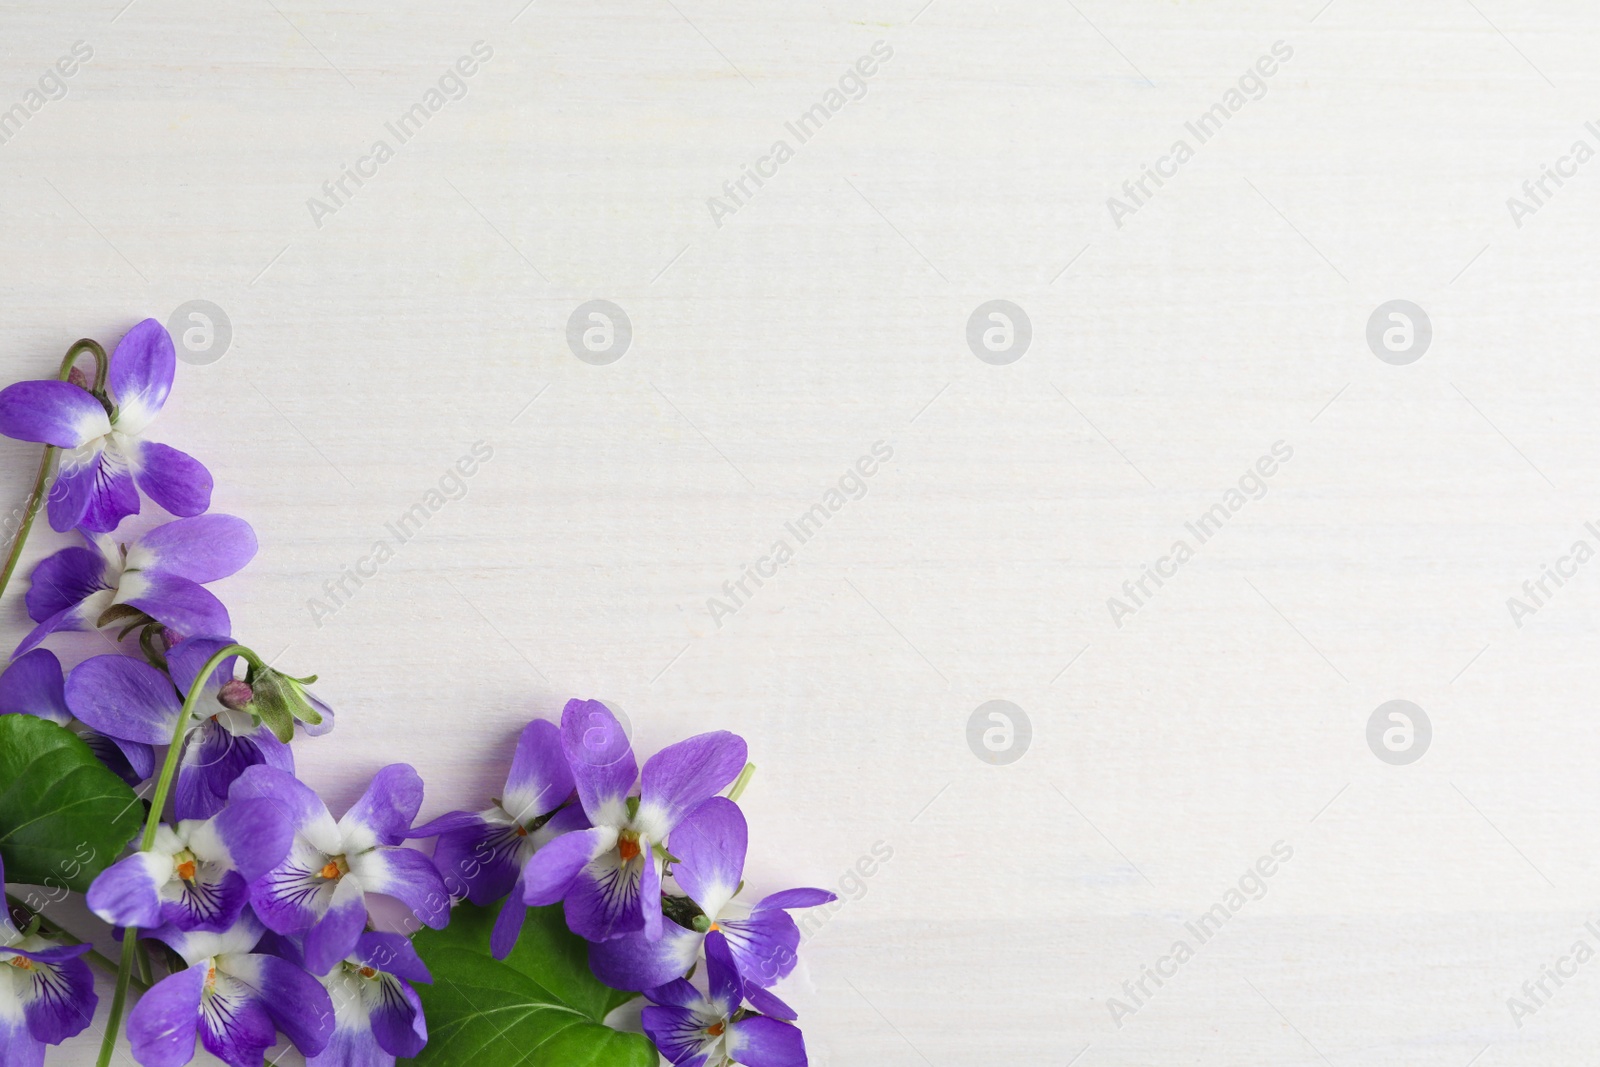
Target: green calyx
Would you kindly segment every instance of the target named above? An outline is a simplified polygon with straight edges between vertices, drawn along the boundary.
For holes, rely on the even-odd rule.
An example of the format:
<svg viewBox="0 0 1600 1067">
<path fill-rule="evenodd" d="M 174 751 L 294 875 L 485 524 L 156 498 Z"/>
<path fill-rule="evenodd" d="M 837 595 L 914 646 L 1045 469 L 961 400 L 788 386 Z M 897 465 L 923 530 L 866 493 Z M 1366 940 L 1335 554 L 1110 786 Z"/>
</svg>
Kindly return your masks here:
<svg viewBox="0 0 1600 1067">
<path fill-rule="evenodd" d="M 322 724 L 323 718 L 306 693 L 305 686 L 317 680 L 315 675 L 299 678 L 282 673 L 252 658 L 245 679 L 253 694 L 248 709 L 282 741 L 291 741 L 296 721 L 312 726 Z"/>
</svg>

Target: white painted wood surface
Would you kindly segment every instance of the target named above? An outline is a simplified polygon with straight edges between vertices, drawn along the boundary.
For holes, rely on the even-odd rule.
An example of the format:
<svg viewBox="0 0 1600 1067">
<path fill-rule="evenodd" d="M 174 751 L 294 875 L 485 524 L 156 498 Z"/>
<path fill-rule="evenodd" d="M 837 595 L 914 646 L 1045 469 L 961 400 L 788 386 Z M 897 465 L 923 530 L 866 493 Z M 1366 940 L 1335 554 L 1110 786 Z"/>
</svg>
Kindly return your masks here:
<svg viewBox="0 0 1600 1067">
<path fill-rule="evenodd" d="M 732 4 L 701 0 L 340 6 L 285 0 L 12 3 L 2 4 L 5 108 L 83 41 L 94 55 L 0 147 L 1 377 L 42 376 L 76 336 L 113 341 L 133 322 L 202 298 L 225 309 L 233 339 L 220 361 L 184 367 L 157 436 L 201 457 L 217 476 L 216 508 L 247 517 L 264 544 L 254 565 L 221 586 L 243 640 L 323 679 L 339 729 L 298 749 L 303 774 L 339 807 L 385 762 L 409 760 L 428 781 L 427 813 L 477 805 L 498 786 L 516 728 L 578 694 L 615 702 L 645 751 L 698 730 L 733 727 L 752 743 L 752 888 L 842 884 L 853 898 L 816 931 L 789 986 L 817 1065 L 1573 1064 L 1600 1040 L 1600 963 L 1583 966 L 1518 1027 L 1507 1005 L 1596 918 L 1600 738 L 1594 725 L 1600 564 L 1583 567 L 1518 628 L 1506 603 L 1598 520 L 1595 229 L 1600 163 L 1587 163 L 1516 226 L 1506 201 L 1595 132 L 1598 11 L 1577 0 L 1028 3 Z M 1293 457 L 1119 629 L 1106 605 L 1281 440 Z M 707 606 L 880 440 L 894 455 L 740 610 L 716 625 Z M 1280 840 L 1294 850 L 1253 899 L 1118 1028 L 1109 1004 Z M 310 605 L 480 440 L 494 455 L 337 613 L 318 624 Z M 1418 763 L 1389 767 L 1366 747 L 1368 716 L 1396 697 L 1426 709 L 1433 743 Z M 1434 339 L 1418 362 L 1393 367 L 1367 348 L 1367 317 L 1392 298 L 1426 308 Z M 597 297 L 624 307 L 634 332 L 623 359 L 593 367 L 568 350 L 568 316 Z M 1020 762 L 989 767 L 967 747 L 968 716 L 995 698 L 1026 710 L 1033 740 Z M 993 298 L 1025 309 L 1033 340 L 1017 363 L 981 363 L 965 341 L 968 315 Z M 1187 129 L 1279 42 L 1293 51 L 1205 144 Z M 787 129 L 881 41 L 893 52 L 806 142 Z M 403 143 L 387 130 L 481 41 L 493 54 Z M 1116 226 L 1106 204 L 1182 138 L 1193 155 Z M 782 141 L 793 151 L 730 210 L 707 206 Z M 5 498 L 21 502 L 32 448 L 0 442 Z M 334 204 L 322 188 L 359 164 L 372 175 Z M 879 843 L 894 855 L 857 883 L 849 871 Z"/>
</svg>

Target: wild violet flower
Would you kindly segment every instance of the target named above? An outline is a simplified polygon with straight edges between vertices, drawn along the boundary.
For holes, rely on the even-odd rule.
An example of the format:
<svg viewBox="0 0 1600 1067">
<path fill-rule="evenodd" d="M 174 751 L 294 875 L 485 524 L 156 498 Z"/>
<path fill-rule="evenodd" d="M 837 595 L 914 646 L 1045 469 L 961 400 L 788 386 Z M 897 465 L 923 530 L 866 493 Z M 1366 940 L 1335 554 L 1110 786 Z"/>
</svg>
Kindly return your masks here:
<svg viewBox="0 0 1600 1067">
<path fill-rule="evenodd" d="M 236 573 L 256 555 L 257 543 L 254 532 L 242 518 L 215 514 L 175 520 L 153 529 L 128 544 L 115 544 L 108 536 L 85 534 L 86 547 L 68 547 L 41 561 L 32 572 L 26 602 L 30 617 L 38 624 L 15 650 L 18 655 L 35 647 L 52 632 L 88 630 L 141 612 L 182 635 L 230 633 L 230 622 L 225 606 L 203 585 Z"/>
<path fill-rule="evenodd" d="M 176 371 L 175 348 L 163 325 L 148 318 L 126 333 L 109 360 L 110 411 L 100 398 L 73 381 L 46 380 L 19 382 L 0 391 L 0 435 L 62 448 L 57 479 L 49 495 L 48 514 L 53 529 L 63 532 L 79 525 L 86 531 L 103 533 L 114 530 L 123 517 L 140 512 L 138 489 L 171 514 L 185 517 L 199 515 L 209 507 L 213 480 L 205 467 L 185 453 L 140 436 L 167 400 Z"/>
<path fill-rule="evenodd" d="M 743 1064 L 749 1067 L 805 1067 L 807 1060 L 801 1031 L 789 1023 L 743 1008 L 744 992 L 721 933 L 712 932 L 706 939 L 707 991 L 703 992 L 682 978 L 647 993 L 654 1005 L 642 1011 L 642 1027 L 658 1048 L 676 1067 L 725 1067 L 729 1064 Z"/>
<path fill-rule="evenodd" d="M 207 661 L 230 643 L 226 638 L 200 636 L 186 639 L 167 652 L 168 674 L 129 655 L 107 654 L 83 661 L 68 674 L 65 687 L 66 700 L 74 715 L 96 730 L 116 738 L 153 745 L 170 743 L 182 709 L 182 694 L 186 694 Z M 246 711 L 248 687 L 234 679 L 235 657 L 227 657 L 204 682 L 187 731 L 174 794 L 174 809 L 177 819 L 208 819 L 223 809 L 231 785 L 248 766 L 265 765 L 292 773 L 294 765 L 290 748 Z M 329 717 L 317 729 L 332 726 Z"/>
<path fill-rule="evenodd" d="M 307 1059 L 307 1067 L 392 1067 L 397 1058 L 416 1056 L 427 1042 L 427 1029 L 421 1002 L 410 983 L 431 983 L 431 975 L 405 935 L 368 931 L 361 934 L 354 952 L 320 979 L 330 996 L 335 1011 L 335 1025 L 325 1050 Z"/>
<path fill-rule="evenodd" d="M 50 720 L 76 732 L 104 764 L 131 786 L 136 786 L 151 775 L 154 765 L 154 752 L 151 745 L 107 736 L 74 719 L 65 701 L 63 671 L 57 657 L 47 649 L 35 649 L 17 658 L 0 673 L 0 715 L 23 713 Z"/>
<path fill-rule="evenodd" d="M 182 820 L 176 826 L 160 825 L 152 849 L 137 852 L 108 867 L 97 877 L 87 893 L 87 904 L 99 917 L 116 926 L 150 928 L 167 925 L 183 931 L 220 932 L 231 928 L 249 901 L 249 883 L 277 865 L 287 853 L 293 833 L 287 821 L 270 800 L 237 800 L 209 820 Z"/>
<path fill-rule="evenodd" d="M 734 899 L 742 884 L 748 837 L 747 822 L 736 804 L 726 798 L 714 797 L 698 806 L 674 829 L 669 849 L 677 859 L 672 876 L 688 896 L 663 899 L 664 913 L 675 921 L 664 924 L 663 935 L 654 942 L 638 934 L 591 945 L 590 966 L 601 980 L 619 989 L 646 990 L 684 976 L 697 960 L 707 935 L 720 931 L 726 943 L 731 963 L 744 984 L 767 988 L 794 970 L 800 938 L 799 929 L 785 909 L 818 906 L 836 899 L 834 894 L 818 889 L 794 889 L 767 896 L 752 908 L 739 909 Z"/>
<path fill-rule="evenodd" d="M 251 884 L 252 906 L 264 924 L 280 934 L 302 934 L 306 966 L 314 974 L 323 975 L 354 951 L 367 921 L 367 892 L 391 896 L 409 906 L 420 922 L 437 929 L 448 923 L 449 896 L 433 863 L 421 852 L 398 846 L 409 830 L 423 799 L 423 784 L 413 767 L 396 763 L 379 771 L 361 798 L 336 822 L 315 792 L 286 772 L 260 765 L 246 770 L 233 785 L 230 799 L 264 798 L 280 806 L 295 833 L 286 859 Z"/>
<path fill-rule="evenodd" d="M 45 1045 L 58 1044 L 84 1030 L 92 1021 L 98 1000 L 89 968 L 80 957 L 89 950 L 89 945 L 58 945 L 37 934 L 20 931 L 11 920 L 8 909 L 0 908 L 0 1065 L 30 1067 L 43 1063 Z M 0 884 L 4 881 L 3 861 L 0 861 Z"/>
<path fill-rule="evenodd" d="M 571 700 L 562 711 L 561 740 L 590 829 L 566 833 L 535 853 L 526 870 L 524 902 L 534 907 L 563 900 L 569 929 L 590 941 L 603 941 L 641 930 L 651 940 L 662 937 L 661 885 L 662 859 L 655 849 L 665 845 L 669 834 L 688 813 L 732 782 L 743 768 L 748 750 L 742 738 L 725 731 L 701 734 L 663 749 L 647 761 L 641 777 L 627 737 L 613 714 L 599 701 Z M 641 787 L 637 798 L 629 796 L 636 783 Z"/>
<path fill-rule="evenodd" d="M 193 1058 L 197 1038 L 204 1049 L 232 1067 L 261 1067 L 264 1051 L 275 1043 L 280 1029 L 304 1055 L 314 1055 L 326 1048 L 334 1023 L 334 1007 L 324 986 L 296 964 L 274 955 L 254 952 L 264 933 L 261 924 L 246 910 L 232 927 L 220 932 L 185 932 L 166 926 L 146 934 L 163 941 L 180 954 L 189 966 L 157 982 L 142 996 L 128 1017 L 127 1033 L 136 1059 L 146 1067 L 181 1067 Z"/>
<path fill-rule="evenodd" d="M 532 856 L 560 834 L 589 826 L 581 806 L 573 799 L 574 779 L 563 752 L 559 729 L 547 720 L 533 720 L 522 730 L 502 794 L 491 807 L 478 812 L 453 811 L 409 832 L 411 838 L 437 837 L 432 858 L 451 894 L 484 906 L 508 896 L 490 937 L 494 957 L 504 959 L 513 948 L 525 918 L 523 872 Z"/>
</svg>

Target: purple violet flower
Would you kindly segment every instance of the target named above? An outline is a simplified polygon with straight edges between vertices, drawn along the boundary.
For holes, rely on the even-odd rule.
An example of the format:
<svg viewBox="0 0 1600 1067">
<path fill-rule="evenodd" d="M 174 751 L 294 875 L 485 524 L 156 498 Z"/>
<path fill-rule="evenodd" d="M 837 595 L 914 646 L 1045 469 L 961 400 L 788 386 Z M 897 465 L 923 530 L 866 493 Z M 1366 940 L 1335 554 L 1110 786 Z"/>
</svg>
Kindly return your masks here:
<svg viewBox="0 0 1600 1067">
<path fill-rule="evenodd" d="M 29 1067 L 43 1063 L 45 1044 L 58 1044 L 84 1030 L 91 1022 L 98 1002 L 90 969 L 80 957 L 89 950 L 89 945 L 57 945 L 36 934 L 24 934 L 12 923 L 8 909 L 0 908 L 0 1063 Z M 0 884 L 4 881 L 3 862 L 0 862 Z"/>
<path fill-rule="evenodd" d="M 181 692 L 186 693 L 209 658 L 232 642 L 224 638 L 200 636 L 183 640 L 168 652 L 168 675 L 138 659 L 111 653 L 80 662 L 67 677 L 64 696 L 74 715 L 94 729 L 115 738 L 152 745 L 170 743 L 182 708 Z M 248 713 L 226 704 L 224 688 L 233 682 L 237 656 L 225 659 L 204 683 L 189 725 L 174 792 L 174 811 L 177 819 L 208 819 L 223 809 L 232 783 L 250 766 L 267 765 L 292 774 L 294 767 L 291 749 Z M 331 728 L 331 714 L 316 732 Z"/>
<path fill-rule="evenodd" d="M 29 714 L 55 722 L 71 730 L 82 738 L 101 762 L 131 786 L 135 787 L 154 772 L 154 751 L 152 745 L 110 737 L 73 718 L 65 700 L 63 671 L 58 658 L 47 649 L 35 649 L 18 657 L 0 673 L 0 714 Z"/>
<path fill-rule="evenodd" d="M 248 768 L 231 787 L 233 800 L 257 797 L 273 800 L 287 815 L 295 834 L 286 859 L 251 884 L 252 905 L 264 924 L 278 933 L 303 935 L 306 966 L 313 974 L 324 975 L 355 950 L 368 916 L 365 896 L 368 891 L 393 897 L 410 907 L 419 921 L 438 930 L 449 921 L 449 895 L 438 872 L 427 855 L 399 845 L 411 827 L 423 799 L 423 784 L 413 767 L 396 763 L 379 771 L 361 798 L 336 822 L 315 792 L 286 772 L 263 766 Z"/>
<path fill-rule="evenodd" d="M 368 931 L 360 935 L 355 951 L 320 980 L 331 996 L 336 1020 L 328 1045 L 322 1053 L 308 1058 L 306 1067 L 392 1067 L 398 1057 L 415 1057 L 427 1042 L 428 1034 L 421 1002 L 410 982 L 431 983 L 431 975 L 406 936 L 400 934 Z"/>
<path fill-rule="evenodd" d="M 807 1060 L 801 1031 L 790 1023 L 743 1009 L 744 992 L 721 933 L 711 933 L 706 940 L 708 991 L 704 993 L 682 978 L 647 993 L 654 1005 L 642 1011 L 642 1027 L 658 1048 L 676 1067 L 726 1067 L 729 1063 L 758 1067 L 806 1067 Z"/>
<path fill-rule="evenodd" d="M 725 731 L 701 734 L 663 749 L 646 762 L 641 777 L 628 739 L 613 714 L 601 702 L 571 700 L 562 712 L 561 739 L 583 808 L 593 828 L 564 834 L 534 854 L 525 871 L 525 903 L 533 907 L 563 900 L 569 929 L 591 941 L 607 940 L 642 930 L 646 939 L 659 939 L 663 934 L 661 902 L 662 857 L 656 851 L 687 813 L 731 783 L 744 767 L 747 751 L 744 739 Z M 641 786 L 638 798 L 629 796 L 636 783 Z"/>
<path fill-rule="evenodd" d="M 110 358 L 107 384 L 116 407 L 111 414 L 97 397 L 74 382 L 54 380 L 24 381 L 0 390 L 0 435 L 63 448 L 56 480 L 49 494 L 48 513 L 52 528 L 61 532 L 80 525 L 86 531 L 104 533 L 115 529 L 122 518 L 141 511 L 137 488 L 171 514 L 186 517 L 202 514 L 210 504 L 212 477 L 202 464 L 181 451 L 140 437 L 166 401 L 175 375 L 175 348 L 162 323 L 148 318 L 126 333 Z"/>
<path fill-rule="evenodd" d="M 204 1049 L 233 1067 L 261 1067 L 264 1051 L 275 1043 L 280 1029 L 304 1055 L 313 1055 L 325 1049 L 333 1028 L 334 1007 L 324 986 L 294 963 L 274 955 L 254 952 L 264 933 L 261 924 L 246 910 L 235 925 L 222 932 L 182 932 L 171 926 L 150 931 L 146 935 L 164 941 L 184 958 L 189 967 L 163 979 L 144 993 L 128 1017 L 127 1032 L 136 1059 L 146 1067 L 181 1067 L 193 1058 L 197 1036 Z"/>
<path fill-rule="evenodd" d="M 30 617 L 38 624 L 18 646 L 15 655 L 31 650 L 52 632 L 94 630 L 107 610 L 122 604 L 141 611 L 182 635 L 230 633 L 230 621 L 224 605 L 202 585 L 234 574 L 253 558 L 257 550 L 256 536 L 246 521 L 232 516 L 214 514 L 176 520 L 150 530 L 129 544 L 117 544 L 104 534 L 83 534 L 88 547 L 68 547 L 42 560 L 32 572 L 26 603 Z"/>
<path fill-rule="evenodd" d="M 521 732 L 502 796 L 489 808 L 479 812 L 452 811 L 409 832 L 408 838 L 438 837 L 432 857 L 452 895 L 485 906 L 508 896 L 490 937 L 493 956 L 503 960 L 513 949 L 525 917 L 523 872 L 534 853 L 564 832 L 589 827 L 581 806 L 573 801 L 574 779 L 563 752 L 558 727 L 545 720 L 533 720 Z"/>
<path fill-rule="evenodd" d="M 673 864 L 672 875 L 688 899 L 669 899 L 665 911 L 677 921 L 664 924 L 663 935 L 653 942 L 639 933 L 591 945 L 590 967 L 603 982 L 623 990 L 646 990 L 684 976 L 696 962 L 709 932 L 722 932 L 732 965 L 746 986 L 769 987 L 794 970 L 801 932 L 785 909 L 817 906 L 837 899 L 833 893 L 818 889 L 794 889 L 766 896 L 752 908 L 742 908 L 733 900 L 742 884 L 748 837 L 747 821 L 735 803 L 723 797 L 712 797 L 689 814 L 672 833 L 669 849 L 679 862 Z M 787 1016 L 787 1008 L 768 1012 Z M 673 906 L 693 902 L 689 908 Z"/>
<path fill-rule="evenodd" d="M 293 834 L 285 818 L 270 800 L 237 800 L 209 820 L 182 820 L 175 826 L 159 825 L 153 848 L 126 856 L 103 871 L 88 889 L 87 904 L 96 915 L 115 926 L 152 928 L 169 924 L 179 930 L 220 932 L 231 928 L 249 901 L 249 883 L 277 865 L 287 854 Z"/>
</svg>

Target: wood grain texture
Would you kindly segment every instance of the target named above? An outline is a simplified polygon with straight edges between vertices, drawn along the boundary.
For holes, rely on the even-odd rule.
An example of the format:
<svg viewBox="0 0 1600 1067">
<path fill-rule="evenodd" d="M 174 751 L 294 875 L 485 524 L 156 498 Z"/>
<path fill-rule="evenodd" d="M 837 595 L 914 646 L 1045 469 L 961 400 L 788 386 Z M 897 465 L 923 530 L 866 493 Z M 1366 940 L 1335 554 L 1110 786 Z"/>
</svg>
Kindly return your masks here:
<svg viewBox="0 0 1600 1067">
<path fill-rule="evenodd" d="M 218 479 L 214 506 L 255 524 L 261 556 L 221 587 L 244 641 L 322 679 L 339 729 L 297 748 L 302 773 L 339 809 L 386 762 L 411 761 L 429 784 L 425 814 L 479 804 L 500 782 L 517 728 L 574 696 L 606 698 L 629 715 L 641 750 L 722 726 L 745 733 L 760 771 L 749 793 L 752 889 L 829 885 L 852 898 L 817 928 L 789 985 L 816 1065 L 1566 1064 L 1595 1046 L 1600 963 L 1581 967 L 1518 1027 L 1506 1004 L 1585 934 L 1596 892 L 1598 563 L 1582 567 L 1517 626 L 1506 604 L 1600 520 L 1595 228 L 1600 162 L 1581 165 L 1517 224 L 1506 202 L 1595 133 L 1597 11 L 1577 0 L 1049 2 L 748 5 L 707 0 L 350 5 L 281 0 L 2 3 L 5 108 L 83 40 L 94 55 L 0 147 L 0 246 L 6 281 L 0 381 L 45 374 L 66 346 L 204 298 L 225 310 L 233 340 L 220 361 L 184 367 L 157 436 L 204 459 Z M 1281 840 L 1294 856 L 1119 1027 L 1109 1005 Z M 1399 697 L 1427 710 L 1432 747 L 1409 767 L 1380 762 L 1365 741 L 1372 710 Z M 1433 342 L 1417 363 L 1393 367 L 1367 348 L 1368 316 L 1394 298 L 1426 309 Z M 990 767 L 968 749 L 968 717 L 996 698 L 1024 708 L 1033 734 L 1024 759 Z M 568 349 L 568 317 L 595 298 L 624 308 L 633 338 L 618 362 L 594 367 Z M 1032 341 L 1020 361 L 991 366 L 968 349 L 968 316 L 995 298 L 1025 309 Z M 1280 442 L 1293 451 L 1204 544 L 1186 531 Z M 1116 626 L 1107 604 L 1182 538 L 1193 554 Z M 783 538 L 794 556 L 723 618 L 707 606 Z M 394 554 L 328 618 L 310 606 L 383 539 Z M 0 441 L 0 493 L 20 505 L 34 452 Z M 878 442 L 893 453 L 836 512 L 826 496 Z M 457 487 L 449 471 L 481 440 L 494 456 Z M 820 501 L 829 518 L 804 544 L 786 528 Z M 1240 83 L 1280 41 L 1293 53 L 1268 78 Z M 470 75 L 440 82 L 480 40 L 493 54 Z M 881 41 L 893 53 L 860 82 L 843 77 Z M 403 544 L 388 528 L 421 501 L 428 518 Z M 1204 141 L 1185 127 L 1220 103 L 1227 116 Z M 1132 201 L 1124 187 L 1158 164 L 1172 173 Z M 804 141 L 788 128 L 820 102 L 827 116 Z M 403 143 L 388 127 L 423 105 Z"/>
</svg>

